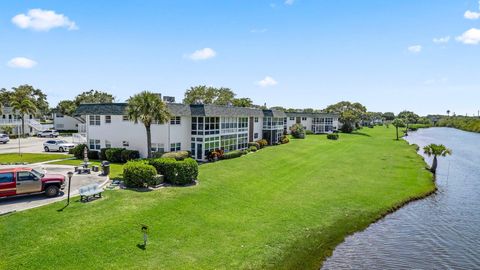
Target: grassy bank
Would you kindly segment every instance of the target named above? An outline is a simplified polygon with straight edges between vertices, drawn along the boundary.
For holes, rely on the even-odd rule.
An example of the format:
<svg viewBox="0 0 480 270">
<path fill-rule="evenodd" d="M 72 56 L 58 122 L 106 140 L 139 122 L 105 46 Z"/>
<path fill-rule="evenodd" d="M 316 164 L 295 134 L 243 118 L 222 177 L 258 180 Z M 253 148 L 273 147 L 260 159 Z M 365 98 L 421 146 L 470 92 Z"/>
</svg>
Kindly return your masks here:
<svg viewBox="0 0 480 270">
<path fill-rule="evenodd" d="M 10 153 L 8 154 L 0 154 L 0 163 L 15 163 L 20 162 L 35 163 L 53 160 L 59 159 L 63 159 L 71 157 L 71 155 L 59 154 L 44 154 L 28 153 L 24 153 L 20 155 L 15 153 Z"/>
<path fill-rule="evenodd" d="M 55 211 L 64 205 L 60 203 L 7 216 L 0 217 L 0 269 L 25 268 L 92 268 L 125 269 L 129 268 L 166 269 L 265 269 L 318 269 L 321 262 L 346 235 L 362 229 L 407 200 L 427 194 L 435 189 L 430 173 L 426 171 L 424 162 L 406 142 L 394 140 L 395 129 L 379 127 L 349 135 L 341 134 L 338 141 L 327 140 L 325 136 L 309 136 L 304 140 L 292 140 L 289 144 L 267 148 L 240 158 L 201 165 L 198 186 L 179 188 L 168 188 L 150 192 L 138 192 L 126 190 L 107 192 L 102 200 L 84 204 L 75 202 L 63 212 Z M 149 243 L 145 251 L 136 246 L 142 241 L 139 224 L 150 225 Z"/>
</svg>

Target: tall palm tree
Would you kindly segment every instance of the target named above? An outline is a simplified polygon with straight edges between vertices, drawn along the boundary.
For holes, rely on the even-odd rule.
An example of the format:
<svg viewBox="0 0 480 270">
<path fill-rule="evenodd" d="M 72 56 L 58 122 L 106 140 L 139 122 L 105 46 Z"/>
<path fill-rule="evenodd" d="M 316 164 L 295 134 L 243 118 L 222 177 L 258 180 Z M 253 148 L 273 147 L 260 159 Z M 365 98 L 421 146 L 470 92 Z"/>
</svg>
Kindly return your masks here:
<svg viewBox="0 0 480 270">
<path fill-rule="evenodd" d="M 148 157 L 151 158 L 151 127 L 152 123 L 157 122 L 161 124 L 165 123 L 169 120 L 171 116 L 165 104 L 158 95 L 148 91 L 144 91 L 131 97 L 130 97 L 128 101 L 127 112 L 129 119 L 134 121 L 137 123 L 139 121 L 143 123 L 146 129 L 147 137 L 147 149 Z"/>
<path fill-rule="evenodd" d="M 445 111 L 447 112 L 447 116 L 451 115 L 450 114 L 450 110 Z"/>
<path fill-rule="evenodd" d="M 21 118 L 22 124 L 22 135 L 24 138 L 25 134 L 25 115 L 34 114 L 36 113 L 37 109 L 36 105 L 29 99 L 23 99 L 21 100 L 15 100 L 10 103 L 10 105 L 15 113 L 19 113 Z"/>
<path fill-rule="evenodd" d="M 404 127 L 405 125 L 405 124 L 403 120 L 399 118 L 395 118 L 392 122 L 391 124 L 394 126 L 395 126 L 396 130 L 396 140 L 399 140 L 399 136 L 398 131 L 399 127 Z"/>
<path fill-rule="evenodd" d="M 429 156 L 429 157 L 433 155 L 434 157 L 432 165 L 430 169 L 431 172 L 435 174 L 436 173 L 437 165 L 437 156 L 441 156 L 445 157 L 447 155 L 451 155 L 452 153 L 453 152 L 442 144 L 438 145 L 434 144 L 426 145 L 423 149 L 425 154 Z"/>
</svg>

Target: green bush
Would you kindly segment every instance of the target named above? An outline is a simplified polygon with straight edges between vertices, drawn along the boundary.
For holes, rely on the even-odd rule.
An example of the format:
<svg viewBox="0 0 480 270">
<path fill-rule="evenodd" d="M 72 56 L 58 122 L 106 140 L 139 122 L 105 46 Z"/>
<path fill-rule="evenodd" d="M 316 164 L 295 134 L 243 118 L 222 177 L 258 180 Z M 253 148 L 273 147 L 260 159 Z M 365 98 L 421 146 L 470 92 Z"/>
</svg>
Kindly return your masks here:
<svg viewBox="0 0 480 270">
<path fill-rule="evenodd" d="M 100 149 L 99 158 L 101 160 L 107 160 L 106 151 L 110 148 L 102 148 Z"/>
<path fill-rule="evenodd" d="M 327 134 L 327 139 L 334 140 L 338 140 L 339 136 L 339 134 L 335 133 L 330 133 L 332 134 Z"/>
<path fill-rule="evenodd" d="M 248 148 L 250 152 L 256 152 L 258 150 L 256 146 L 251 146 Z"/>
<path fill-rule="evenodd" d="M 157 172 L 154 166 L 150 165 L 144 161 L 128 161 L 123 167 L 123 177 L 125 185 L 129 187 L 144 187 L 153 182 Z"/>
<path fill-rule="evenodd" d="M 230 159 L 237 158 L 247 153 L 246 152 L 246 151 L 239 150 L 236 150 L 232 151 L 229 152 L 225 153 L 224 152 L 223 159 Z"/>
<path fill-rule="evenodd" d="M 308 135 L 313 135 L 314 134 L 313 131 L 309 130 L 305 130 L 305 134 Z"/>
<path fill-rule="evenodd" d="M 303 125 L 296 123 L 290 127 L 291 135 L 295 138 L 304 139 L 305 137 L 305 127 L 304 129 Z"/>
<path fill-rule="evenodd" d="M 73 154 L 76 159 L 84 159 L 84 149 L 86 146 L 88 150 L 88 146 L 85 144 L 80 144 L 71 149 L 69 151 L 70 154 Z"/>
<path fill-rule="evenodd" d="M 172 158 L 158 158 L 154 159 L 150 159 L 148 163 L 155 167 L 158 173 L 164 175 L 165 181 L 172 184 L 181 185 L 189 184 L 193 182 L 198 176 L 198 164 L 194 159 L 189 158 L 179 161 Z"/>
<path fill-rule="evenodd" d="M 106 150 L 105 154 L 108 161 L 112 162 L 113 163 L 119 163 L 123 162 L 122 159 L 122 151 L 125 149 L 123 148 L 111 148 L 107 150 Z"/>
<path fill-rule="evenodd" d="M 264 148 L 264 147 L 268 146 L 268 141 L 265 139 L 260 139 L 262 140 L 258 140 L 257 143 L 258 143 L 260 147 L 258 149 Z"/>
<path fill-rule="evenodd" d="M 190 157 L 190 153 L 187 151 L 178 151 L 176 152 L 171 152 L 165 153 L 160 157 L 165 158 L 173 158 L 177 160 L 183 160 Z"/>
<path fill-rule="evenodd" d="M 87 155 L 89 159 L 98 160 L 99 158 L 99 151 L 95 150 L 89 150 Z"/>
<path fill-rule="evenodd" d="M 155 175 L 148 183 L 147 182 L 148 186 L 157 186 L 162 183 L 164 182 L 164 175 L 157 175 L 159 174 Z"/>
<path fill-rule="evenodd" d="M 282 145 L 283 144 L 289 143 L 289 140 L 288 136 L 284 135 L 284 137 L 283 135 L 280 141 Z"/>
<path fill-rule="evenodd" d="M 140 158 L 140 154 L 139 151 L 135 150 L 131 150 L 125 149 L 121 152 L 121 158 L 123 162 L 127 162 L 131 160 L 139 159 Z"/>
<path fill-rule="evenodd" d="M 257 148 L 257 150 L 261 148 L 259 143 L 257 142 L 249 142 L 248 145 L 249 148 L 253 146 Z"/>
</svg>

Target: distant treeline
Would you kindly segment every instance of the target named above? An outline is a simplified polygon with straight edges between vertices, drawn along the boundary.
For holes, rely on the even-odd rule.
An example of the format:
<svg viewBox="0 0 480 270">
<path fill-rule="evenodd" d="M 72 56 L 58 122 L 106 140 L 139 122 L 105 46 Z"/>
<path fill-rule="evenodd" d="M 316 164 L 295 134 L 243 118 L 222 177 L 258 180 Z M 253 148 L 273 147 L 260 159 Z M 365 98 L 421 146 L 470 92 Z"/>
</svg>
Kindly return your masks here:
<svg viewBox="0 0 480 270">
<path fill-rule="evenodd" d="M 474 117 L 457 116 L 454 116 L 450 117 L 443 117 L 436 122 L 436 126 L 443 127 L 451 127 L 467 131 L 475 132 L 480 133 L 480 118 Z"/>
</svg>

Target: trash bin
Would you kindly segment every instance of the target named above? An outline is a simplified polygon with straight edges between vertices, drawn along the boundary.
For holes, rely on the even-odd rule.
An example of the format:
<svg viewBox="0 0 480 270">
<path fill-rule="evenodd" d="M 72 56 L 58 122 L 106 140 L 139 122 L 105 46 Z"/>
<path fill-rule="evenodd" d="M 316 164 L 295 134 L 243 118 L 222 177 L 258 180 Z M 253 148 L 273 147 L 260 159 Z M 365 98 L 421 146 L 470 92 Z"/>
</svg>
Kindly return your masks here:
<svg viewBox="0 0 480 270">
<path fill-rule="evenodd" d="M 101 165 L 102 171 L 102 175 L 106 176 L 109 175 L 110 171 L 110 163 L 107 161 L 103 161 Z"/>
<path fill-rule="evenodd" d="M 99 171 L 99 167 L 97 166 L 92 166 L 92 171 L 94 172 L 98 172 Z"/>
</svg>

